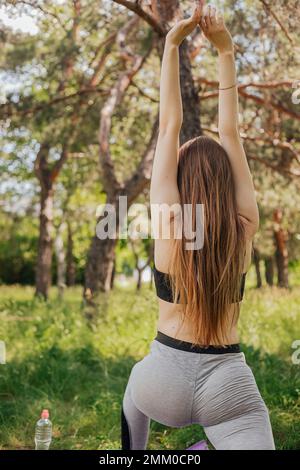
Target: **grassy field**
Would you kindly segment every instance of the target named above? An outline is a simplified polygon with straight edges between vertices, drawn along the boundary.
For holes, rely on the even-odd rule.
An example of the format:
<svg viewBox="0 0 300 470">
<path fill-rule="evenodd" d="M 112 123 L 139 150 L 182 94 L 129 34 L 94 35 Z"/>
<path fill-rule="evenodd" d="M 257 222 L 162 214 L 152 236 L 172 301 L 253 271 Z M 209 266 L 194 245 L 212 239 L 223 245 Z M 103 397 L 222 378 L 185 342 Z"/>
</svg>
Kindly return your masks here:
<svg viewBox="0 0 300 470">
<path fill-rule="evenodd" d="M 149 351 L 149 344 L 155 335 L 156 327 L 157 305 L 154 292 L 145 284 L 138 295 L 133 286 L 125 289 L 118 286 L 110 296 L 102 295 L 98 320 L 91 327 L 82 316 L 81 287 L 68 290 L 63 301 L 57 299 L 56 289 L 52 288 L 50 300 L 46 303 L 33 298 L 33 289 L 19 286 L 0 287 L 0 339 L 6 342 L 7 364 L 0 366 L 0 449 L 33 449 L 34 426 L 42 408 L 49 408 L 54 427 L 52 449 L 120 449 L 120 412 L 122 397 L 132 365 Z M 265 287 L 258 291 L 253 288 L 254 278 L 252 271 L 248 277 L 246 293 L 241 313 L 240 330 L 242 346 L 248 363 L 252 368 L 259 387 L 269 409 L 277 449 L 300 449 L 300 366 L 291 362 L 293 340 L 300 339 L 300 278 L 299 270 L 291 275 L 291 283 L 293 287 L 290 291 Z M 205 436 L 198 425 L 172 430 L 152 420 L 148 449 L 183 449 Z"/>
</svg>

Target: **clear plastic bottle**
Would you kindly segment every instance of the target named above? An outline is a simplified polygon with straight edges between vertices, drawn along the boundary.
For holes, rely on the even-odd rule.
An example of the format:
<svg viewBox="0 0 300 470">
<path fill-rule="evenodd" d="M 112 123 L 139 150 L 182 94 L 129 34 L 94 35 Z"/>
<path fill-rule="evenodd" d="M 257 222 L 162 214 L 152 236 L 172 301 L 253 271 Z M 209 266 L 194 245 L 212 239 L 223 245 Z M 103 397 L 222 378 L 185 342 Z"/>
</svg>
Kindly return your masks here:
<svg viewBox="0 0 300 470">
<path fill-rule="evenodd" d="M 41 418 L 37 421 L 35 431 L 35 450 L 47 450 L 49 449 L 52 437 L 52 424 L 50 420 L 49 419 L 49 413 L 47 409 L 44 409 L 41 414 Z"/>
</svg>

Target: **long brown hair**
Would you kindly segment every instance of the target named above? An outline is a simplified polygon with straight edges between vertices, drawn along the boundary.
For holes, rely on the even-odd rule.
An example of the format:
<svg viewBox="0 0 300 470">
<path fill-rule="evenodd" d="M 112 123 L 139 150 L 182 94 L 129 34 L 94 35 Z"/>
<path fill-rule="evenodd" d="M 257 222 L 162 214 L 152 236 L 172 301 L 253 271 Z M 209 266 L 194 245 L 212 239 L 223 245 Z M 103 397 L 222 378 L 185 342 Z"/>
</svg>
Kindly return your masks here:
<svg viewBox="0 0 300 470">
<path fill-rule="evenodd" d="M 188 317 L 193 327 L 195 340 L 193 344 L 207 345 L 212 344 L 224 345 L 226 341 L 226 330 L 230 323 L 229 308 L 233 306 L 232 322 L 237 318 L 239 311 L 238 303 L 232 301 L 239 298 L 245 251 L 245 234 L 244 227 L 238 215 L 235 195 L 233 173 L 227 153 L 220 144 L 213 139 L 206 136 L 201 136 L 190 140 L 180 147 L 179 154 L 177 183 L 179 188 L 182 222 L 181 237 L 174 240 L 174 248 L 170 262 L 169 271 L 174 298 L 179 299 L 183 307 L 183 323 Z M 186 249 L 186 244 L 191 242 L 186 237 L 184 228 L 186 223 L 191 223 L 192 230 L 196 231 L 196 204 L 203 204 L 204 216 L 203 245 L 201 249 Z M 185 204 L 190 204 L 192 217 L 187 222 L 184 209 Z"/>
</svg>

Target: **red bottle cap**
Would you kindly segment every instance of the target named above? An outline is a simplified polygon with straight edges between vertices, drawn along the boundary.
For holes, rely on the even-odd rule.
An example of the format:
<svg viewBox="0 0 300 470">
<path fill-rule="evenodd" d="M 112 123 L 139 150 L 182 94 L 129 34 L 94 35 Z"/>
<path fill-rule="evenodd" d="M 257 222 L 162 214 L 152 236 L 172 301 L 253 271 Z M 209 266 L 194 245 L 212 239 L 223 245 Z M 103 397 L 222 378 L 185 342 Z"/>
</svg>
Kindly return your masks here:
<svg viewBox="0 0 300 470">
<path fill-rule="evenodd" d="M 43 409 L 45 410 L 42 410 L 41 417 L 43 419 L 48 419 L 49 417 L 49 411 L 47 409 Z"/>
</svg>

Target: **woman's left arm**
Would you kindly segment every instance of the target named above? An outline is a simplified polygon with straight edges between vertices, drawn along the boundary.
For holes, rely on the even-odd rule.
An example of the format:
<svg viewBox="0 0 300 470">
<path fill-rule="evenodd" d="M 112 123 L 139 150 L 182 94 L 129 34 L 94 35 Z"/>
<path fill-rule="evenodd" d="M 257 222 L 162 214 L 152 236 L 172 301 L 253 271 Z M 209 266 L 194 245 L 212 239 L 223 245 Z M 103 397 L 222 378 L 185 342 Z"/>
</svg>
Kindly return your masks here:
<svg viewBox="0 0 300 470">
<path fill-rule="evenodd" d="M 234 46 L 232 38 L 225 24 L 224 19 L 221 15 L 217 14 L 216 8 L 209 6 L 204 10 L 201 22 L 202 29 L 205 35 L 218 51 L 219 62 L 219 131 L 220 143 L 227 153 L 232 167 L 237 207 L 239 215 L 247 226 L 248 233 L 253 237 L 259 226 L 259 215 L 254 185 L 253 180 L 239 132 L 238 107 L 238 93 L 236 79 L 236 71 L 234 55 Z"/>
</svg>

